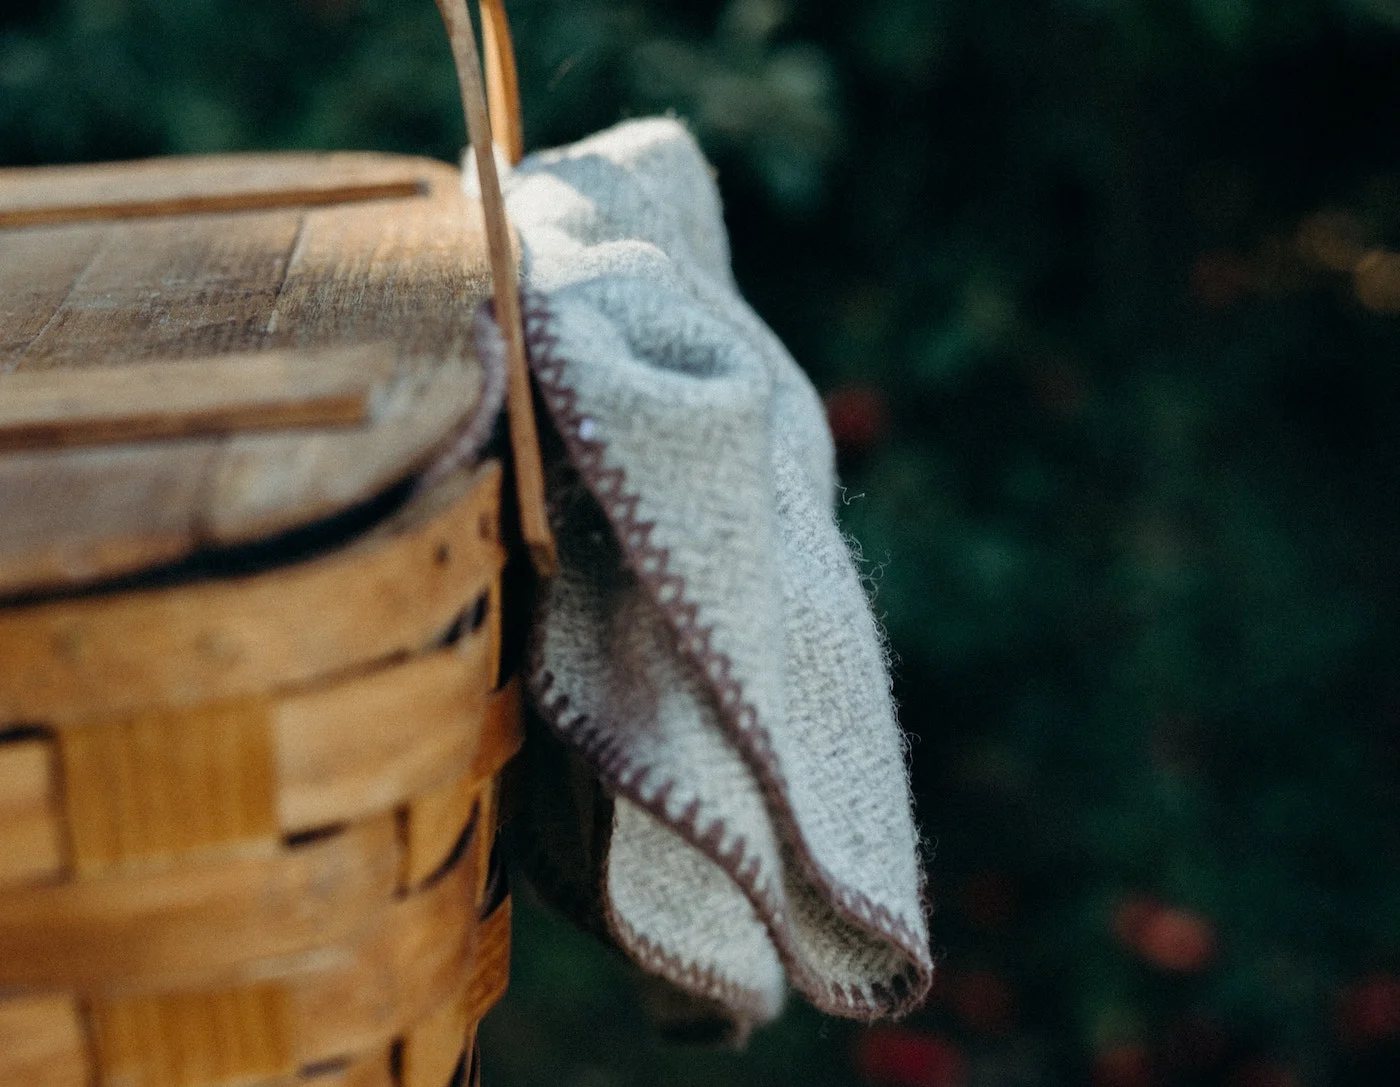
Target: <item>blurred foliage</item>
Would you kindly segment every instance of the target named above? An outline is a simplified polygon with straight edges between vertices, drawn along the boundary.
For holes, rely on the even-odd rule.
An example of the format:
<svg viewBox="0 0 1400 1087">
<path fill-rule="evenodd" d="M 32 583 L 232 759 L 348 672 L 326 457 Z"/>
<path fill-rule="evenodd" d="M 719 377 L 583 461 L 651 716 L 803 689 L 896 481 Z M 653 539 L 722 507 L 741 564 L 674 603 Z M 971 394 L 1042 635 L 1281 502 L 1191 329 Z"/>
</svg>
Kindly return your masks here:
<svg viewBox="0 0 1400 1087">
<path fill-rule="evenodd" d="M 938 846 L 931 865 L 944 967 L 931 1005 L 897 1030 L 858 1031 L 799 1009 L 740 1055 L 678 1052 L 649 1040 L 619 964 L 523 900 L 513 991 L 486 1028 L 488 1084 L 902 1084 L 908 1087 L 1187 1084 L 1251 1087 L 1400 1083 L 1400 676 L 1396 669 L 1400 536 L 1400 121 L 1400 0 L 874 0 L 848 5 L 752 0 L 513 0 L 529 136 L 536 146 L 576 138 L 626 115 L 672 109 L 689 120 L 719 166 L 743 288 L 828 393 L 847 486 L 842 516 L 864 551 L 876 601 L 893 640 L 922 820 Z M 462 135 L 447 49 L 429 0 L 12 0 L 0 12 L 0 161 L 12 164 L 238 148 L 369 147 L 455 157 Z"/>
</svg>

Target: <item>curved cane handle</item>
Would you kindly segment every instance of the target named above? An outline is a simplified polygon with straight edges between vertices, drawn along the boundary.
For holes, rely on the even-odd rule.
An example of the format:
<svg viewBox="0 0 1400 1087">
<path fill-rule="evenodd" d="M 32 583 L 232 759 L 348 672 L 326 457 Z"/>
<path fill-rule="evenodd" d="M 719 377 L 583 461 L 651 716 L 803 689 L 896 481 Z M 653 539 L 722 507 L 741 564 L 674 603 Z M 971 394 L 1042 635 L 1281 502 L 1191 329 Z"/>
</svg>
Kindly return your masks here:
<svg viewBox="0 0 1400 1087">
<path fill-rule="evenodd" d="M 522 112 L 514 47 L 508 19 L 503 0 L 479 0 L 482 28 L 482 44 L 485 57 L 486 86 L 491 124 L 496 142 L 512 165 L 518 163 L 524 156 Z"/>
<path fill-rule="evenodd" d="M 477 167 L 493 281 L 496 320 L 506 342 L 508 371 L 507 407 L 521 532 L 535 570 L 542 577 L 552 577 L 558 569 L 557 551 L 546 510 L 543 468 L 526 359 L 516 262 L 493 150 L 492 129 L 474 31 L 465 0 L 436 0 L 452 44 L 469 136 Z M 505 76 L 509 30 L 496 36 L 494 54 L 501 59 L 502 108 L 506 130 L 510 132 L 512 111 Z M 498 0 L 482 0 L 484 25 L 491 25 L 488 8 L 497 8 L 500 26 L 504 27 L 505 13 Z M 516 103 L 513 115 L 518 129 L 520 112 Z M 513 57 L 508 68 L 514 74 Z"/>
</svg>

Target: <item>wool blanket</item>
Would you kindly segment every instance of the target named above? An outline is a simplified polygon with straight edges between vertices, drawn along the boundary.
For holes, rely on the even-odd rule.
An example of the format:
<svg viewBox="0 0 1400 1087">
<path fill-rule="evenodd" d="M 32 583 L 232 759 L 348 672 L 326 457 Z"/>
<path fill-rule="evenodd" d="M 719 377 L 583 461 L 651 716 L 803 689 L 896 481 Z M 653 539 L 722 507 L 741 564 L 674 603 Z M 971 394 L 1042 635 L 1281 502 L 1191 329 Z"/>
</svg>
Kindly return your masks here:
<svg viewBox="0 0 1400 1087">
<path fill-rule="evenodd" d="M 821 400 L 787 350 L 741 298 L 730 271 L 728 243 L 712 169 L 680 122 L 656 119 L 628 122 L 574 145 L 533 155 L 504 176 L 508 213 L 522 240 L 526 336 L 531 366 L 556 445 L 548 486 L 563 570 L 541 590 L 529 671 L 534 703 L 563 749 L 528 806 L 538 854 L 556 876 L 571 867 L 576 913 L 606 932 L 643 970 L 726 1019 L 739 1032 L 778 1015 L 790 984 L 825 1012 L 862 1019 L 902 1013 L 924 998 L 932 973 L 919 847 L 883 642 L 850 549 L 837 524 L 835 456 Z M 498 351 L 498 335 L 485 317 L 478 328 L 485 351 Z M 590 775 L 606 791 L 605 807 L 584 799 Z"/>
</svg>

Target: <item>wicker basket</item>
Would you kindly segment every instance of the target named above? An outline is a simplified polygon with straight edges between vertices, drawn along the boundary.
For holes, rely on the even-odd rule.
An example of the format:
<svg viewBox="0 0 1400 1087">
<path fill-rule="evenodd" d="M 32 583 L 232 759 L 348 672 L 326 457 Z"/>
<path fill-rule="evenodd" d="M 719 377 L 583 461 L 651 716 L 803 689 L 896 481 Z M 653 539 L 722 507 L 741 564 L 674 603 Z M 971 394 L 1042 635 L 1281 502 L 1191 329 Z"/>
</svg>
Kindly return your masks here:
<svg viewBox="0 0 1400 1087">
<path fill-rule="evenodd" d="M 451 479 L 360 540 L 311 560 L 246 576 L 0 609 L 0 720 L 35 723 L 6 733 L 0 759 L 0 1084 L 175 1086 L 291 1082 L 441 1086 L 449 1082 L 475 1023 L 506 986 L 510 907 L 488 884 L 497 775 L 520 741 L 516 687 L 496 689 L 500 636 L 499 468 L 492 464 Z M 383 607 L 377 624 L 362 613 L 367 599 Z"/>
<path fill-rule="evenodd" d="M 491 283 L 481 206 L 463 196 L 456 169 L 395 156 L 285 154 L 0 172 L 0 1087 L 229 1087 L 258 1084 L 437 1087 L 474 1076 L 474 1028 L 508 981 L 509 902 L 491 864 L 500 774 L 521 741 L 518 687 L 502 668 L 503 468 L 483 459 L 414 485 L 480 399 L 485 381 L 465 330 Z"/>
</svg>

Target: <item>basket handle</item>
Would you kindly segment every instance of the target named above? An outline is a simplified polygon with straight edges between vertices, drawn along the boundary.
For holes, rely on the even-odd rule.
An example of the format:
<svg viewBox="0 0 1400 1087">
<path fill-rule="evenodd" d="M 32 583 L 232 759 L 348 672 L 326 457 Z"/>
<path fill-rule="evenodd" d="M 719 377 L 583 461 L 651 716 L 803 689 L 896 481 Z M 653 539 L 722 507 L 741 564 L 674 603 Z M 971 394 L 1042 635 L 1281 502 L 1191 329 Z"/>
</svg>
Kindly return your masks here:
<svg viewBox="0 0 1400 1087">
<path fill-rule="evenodd" d="M 503 0 L 479 0 L 489 116 L 496 141 L 512 165 L 520 162 L 524 154 L 522 113 L 515 54 L 509 23 Z"/>
<path fill-rule="evenodd" d="M 436 0 L 452 46 L 469 137 L 477 165 L 493 283 L 496 319 L 506 343 L 508 375 L 507 406 L 521 533 L 536 573 L 544 579 L 558 572 L 557 552 L 546 509 L 543 468 L 526 359 L 516 261 L 493 151 L 492 112 L 496 114 L 505 141 L 506 156 L 516 162 L 521 141 L 519 98 L 509 31 L 502 0 L 479 0 L 494 74 L 493 110 L 488 110 L 475 34 L 465 0 Z"/>
</svg>

